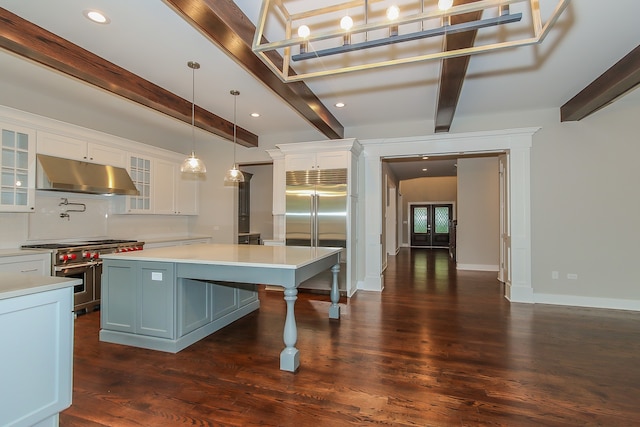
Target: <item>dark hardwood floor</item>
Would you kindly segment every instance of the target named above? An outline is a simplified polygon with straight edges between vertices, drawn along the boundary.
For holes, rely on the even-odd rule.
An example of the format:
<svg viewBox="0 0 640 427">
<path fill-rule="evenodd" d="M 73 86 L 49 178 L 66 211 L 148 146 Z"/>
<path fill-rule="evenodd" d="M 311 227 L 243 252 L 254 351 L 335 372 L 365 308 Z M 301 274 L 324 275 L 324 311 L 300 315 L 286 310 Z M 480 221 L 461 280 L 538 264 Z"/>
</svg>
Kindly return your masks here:
<svg viewBox="0 0 640 427">
<path fill-rule="evenodd" d="M 634 312 L 508 303 L 495 273 L 456 271 L 443 250 L 404 250 L 390 260 L 385 276 L 384 293 L 360 292 L 348 301 L 342 298 L 342 319 L 328 320 L 329 296 L 300 293 L 296 306 L 301 367 L 295 374 L 278 370 L 285 310 L 281 292 L 260 290 L 261 309 L 175 355 L 99 342 L 99 311 L 76 319 L 73 405 L 60 415 L 60 426 L 351 426 L 380 425 L 407 426 L 640 426 L 640 313 Z"/>
</svg>

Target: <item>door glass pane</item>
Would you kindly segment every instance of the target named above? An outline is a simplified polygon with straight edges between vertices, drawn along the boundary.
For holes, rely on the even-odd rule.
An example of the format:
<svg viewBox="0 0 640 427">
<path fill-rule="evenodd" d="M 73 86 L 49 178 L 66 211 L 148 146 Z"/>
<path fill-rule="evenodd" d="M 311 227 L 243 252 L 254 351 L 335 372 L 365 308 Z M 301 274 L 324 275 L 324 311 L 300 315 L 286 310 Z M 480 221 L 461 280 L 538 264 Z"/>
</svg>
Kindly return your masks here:
<svg viewBox="0 0 640 427">
<path fill-rule="evenodd" d="M 3 147 L 14 148 L 15 146 L 15 132 L 9 130 L 3 129 L 2 132 L 2 145 Z"/>
<path fill-rule="evenodd" d="M 28 135 L 23 133 L 18 133 L 17 136 L 17 148 L 21 150 L 28 150 Z"/>
<path fill-rule="evenodd" d="M 435 233 L 449 233 L 449 207 L 435 207 L 434 211 L 435 223 Z"/>
<path fill-rule="evenodd" d="M 427 233 L 428 229 L 427 228 L 427 213 L 428 207 L 414 207 L 413 212 L 413 233 Z"/>
</svg>

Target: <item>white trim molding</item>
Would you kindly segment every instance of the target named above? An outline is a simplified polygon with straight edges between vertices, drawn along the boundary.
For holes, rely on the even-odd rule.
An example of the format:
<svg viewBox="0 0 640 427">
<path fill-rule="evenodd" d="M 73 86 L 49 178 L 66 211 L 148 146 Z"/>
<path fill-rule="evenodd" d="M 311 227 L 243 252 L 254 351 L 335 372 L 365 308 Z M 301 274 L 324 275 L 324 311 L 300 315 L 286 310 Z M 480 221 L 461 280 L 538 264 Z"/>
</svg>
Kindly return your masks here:
<svg viewBox="0 0 640 427">
<path fill-rule="evenodd" d="M 563 295 L 553 294 L 537 293 L 533 295 L 535 304 L 545 304 L 582 307 L 590 308 L 613 309 L 621 310 L 640 311 L 640 300 L 617 299 L 611 298 L 606 298 L 590 297 L 570 295 Z"/>
<path fill-rule="evenodd" d="M 457 271 L 458 270 L 483 271 L 494 272 L 498 272 L 499 270 L 499 266 L 497 265 L 493 265 L 471 264 L 462 264 L 458 263 L 456 266 Z"/>
<path fill-rule="evenodd" d="M 526 128 L 454 134 L 438 134 L 414 137 L 360 140 L 364 149 L 365 189 L 366 199 L 364 205 L 366 212 L 364 229 L 367 230 L 359 250 L 365 250 L 365 268 L 364 277 L 358 284 L 358 289 L 382 291 L 383 287 L 382 264 L 382 177 L 381 162 L 383 158 L 422 155 L 455 155 L 475 153 L 506 153 L 509 158 L 509 205 L 511 245 L 510 254 L 505 261 L 510 263 L 511 278 L 505 280 L 505 297 L 513 302 L 534 302 L 531 278 L 530 152 L 533 135 L 541 128 Z"/>
</svg>

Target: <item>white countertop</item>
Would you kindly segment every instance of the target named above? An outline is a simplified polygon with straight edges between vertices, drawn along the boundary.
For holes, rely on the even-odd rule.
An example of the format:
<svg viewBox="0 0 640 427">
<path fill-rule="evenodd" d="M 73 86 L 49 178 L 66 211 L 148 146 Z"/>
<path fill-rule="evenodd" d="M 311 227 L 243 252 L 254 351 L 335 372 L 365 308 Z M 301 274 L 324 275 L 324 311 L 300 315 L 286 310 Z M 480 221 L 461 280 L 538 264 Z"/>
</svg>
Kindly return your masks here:
<svg viewBox="0 0 640 427">
<path fill-rule="evenodd" d="M 16 256 L 34 254 L 47 253 L 51 253 L 51 250 L 43 249 L 28 249 L 13 248 L 9 249 L 0 249 L 0 257 Z"/>
<path fill-rule="evenodd" d="M 103 255 L 102 259 L 128 259 L 132 260 L 223 265 L 233 265 L 253 267 L 277 267 L 295 269 L 311 263 L 316 260 L 328 257 L 340 252 L 342 248 L 320 248 L 281 246 L 244 245 L 224 244 L 196 244 L 191 245 L 156 248 L 124 253 Z"/>
<path fill-rule="evenodd" d="M 195 240 L 206 239 L 210 239 L 212 236 L 200 235 L 185 236 L 179 237 L 175 236 L 171 237 L 159 237 L 146 239 L 144 238 L 140 238 L 137 240 L 144 242 L 147 244 L 161 243 L 170 242 L 178 242 Z"/>
<path fill-rule="evenodd" d="M 0 300 L 32 294 L 46 291 L 69 287 L 82 283 L 82 279 L 73 279 L 61 277 L 45 276 L 34 275 L 18 273 L 0 273 Z"/>
</svg>

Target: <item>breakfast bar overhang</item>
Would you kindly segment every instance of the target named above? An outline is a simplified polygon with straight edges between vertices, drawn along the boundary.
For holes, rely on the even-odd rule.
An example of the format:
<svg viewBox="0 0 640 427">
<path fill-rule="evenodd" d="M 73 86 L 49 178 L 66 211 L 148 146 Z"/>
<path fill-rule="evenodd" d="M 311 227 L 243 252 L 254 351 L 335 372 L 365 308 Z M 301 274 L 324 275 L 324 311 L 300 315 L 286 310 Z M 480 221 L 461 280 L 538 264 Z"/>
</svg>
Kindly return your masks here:
<svg viewBox="0 0 640 427">
<path fill-rule="evenodd" d="M 100 340 L 175 353 L 260 307 L 254 284 L 283 286 L 286 314 L 283 336 L 285 346 L 280 355 L 280 369 L 293 372 L 300 366 L 299 351 L 296 347 L 297 331 L 294 308 L 300 283 L 327 270 L 332 270 L 329 318 L 340 319 L 338 280 L 341 248 L 325 248 L 216 244 L 200 244 L 146 250 L 104 256 L 104 275 L 102 296 Z"/>
</svg>

